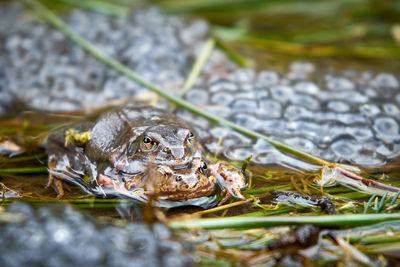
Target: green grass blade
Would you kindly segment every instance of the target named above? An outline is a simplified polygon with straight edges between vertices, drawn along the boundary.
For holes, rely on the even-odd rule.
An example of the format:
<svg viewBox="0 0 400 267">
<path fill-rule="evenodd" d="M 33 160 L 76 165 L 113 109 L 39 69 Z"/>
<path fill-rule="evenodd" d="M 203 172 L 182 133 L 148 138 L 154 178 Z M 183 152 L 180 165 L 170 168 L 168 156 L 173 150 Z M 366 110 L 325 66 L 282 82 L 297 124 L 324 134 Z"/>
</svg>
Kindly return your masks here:
<svg viewBox="0 0 400 267">
<path fill-rule="evenodd" d="M 40 173 L 48 173 L 48 171 L 47 167 L 28 167 L 26 168 L 14 168 L 0 169 L 0 174 L 23 174 Z"/>
<path fill-rule="evenodd" d="M 267 227 L 283 225 L 300 225 L 311 224 L 319 226 L 355 226 L 366 225 L 400 219 L 400 213 L 394 213 L 390 214 L 362 214 L 340 215 L 301 216 L 278 216 L 256 217 L 237 217 L 215 218 L 200 219 L 196 220 L 174 221 L 169 223 L 170 227 L 177 230 L 202 228 L 203 229 L 215 229 L 238 228 L 252 228 Z"/>
</svg>

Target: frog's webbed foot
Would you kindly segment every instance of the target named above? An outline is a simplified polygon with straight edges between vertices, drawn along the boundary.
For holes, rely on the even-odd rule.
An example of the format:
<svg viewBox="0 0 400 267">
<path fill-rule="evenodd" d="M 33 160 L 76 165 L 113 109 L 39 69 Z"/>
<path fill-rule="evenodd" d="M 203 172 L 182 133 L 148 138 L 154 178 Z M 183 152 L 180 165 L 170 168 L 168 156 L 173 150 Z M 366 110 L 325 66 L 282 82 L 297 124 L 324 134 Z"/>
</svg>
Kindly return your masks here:
<svg viewBox="0 0 400 267">
<path fill-rule="evenodd" d="M 218 206 L 222 205 L 225 202 L 232 196 L 238 197 L 243 200 L 247 199 L 242 195 L 241 191 L 245 186 L 245 179 L 243 173 L 239 170 L 233 166 L 227 163 L 223 162 L 219 162 L 210 166 L 211 173 L 216 177 L 217 182 L 221 188 L 222 192 L 225 196 L 220 202 Z"/>
<path fill-rule="evenodd" d="M 220 206 L 226 202 L 230 197 L 234 196 L 241 199 L 242 200 L 246 201 L 247 199 L 241 194 L 240 189 L 230 189 L 226 188 L 222 190 L 221 194 L 224 195 L 225 195 L 222 200 L 221 200 L 217 206 Z"/>
</svg>

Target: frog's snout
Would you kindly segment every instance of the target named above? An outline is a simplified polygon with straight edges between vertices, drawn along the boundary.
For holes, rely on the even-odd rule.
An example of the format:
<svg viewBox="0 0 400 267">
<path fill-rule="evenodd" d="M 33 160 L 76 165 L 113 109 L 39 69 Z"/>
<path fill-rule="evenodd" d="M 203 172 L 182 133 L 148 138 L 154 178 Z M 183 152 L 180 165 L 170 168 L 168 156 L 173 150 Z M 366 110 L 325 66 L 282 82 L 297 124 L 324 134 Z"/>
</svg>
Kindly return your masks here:
<svg viewBox="0 0 400 267">
<path fill-rule="evenodd" d="M 170 154 L 169 158 L 170 157 L 174 159 L 182 159 L 184 157 L 185 153 L 185 149 L 182 147 L 178 147 L 179 146 L 175 147 L 165 147 L 162 151 L 163 153 Z"/>
<path fill-rule="evenodd" d="M 185 154 L 184 152 L 185 152 L 183 147 L 172 147 L 171 150 L 171 154 L 172 154 L 174 158 L 178 159 L 182 159 L 183 158 Z"/>
</svg>

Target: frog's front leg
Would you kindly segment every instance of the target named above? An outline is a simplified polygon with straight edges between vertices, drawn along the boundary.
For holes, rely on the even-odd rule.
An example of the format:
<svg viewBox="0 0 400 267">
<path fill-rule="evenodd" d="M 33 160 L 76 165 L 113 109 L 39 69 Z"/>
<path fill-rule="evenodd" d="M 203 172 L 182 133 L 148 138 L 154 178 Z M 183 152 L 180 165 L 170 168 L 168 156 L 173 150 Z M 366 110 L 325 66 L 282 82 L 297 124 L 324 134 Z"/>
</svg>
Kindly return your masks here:
<svg viewBox="0 0 400 267">
<path fill-rule="evenodd" d="M 245 180 L 244 176 L 240 170 L 233 166 L 225 162 L 218 162 L 210 165 L 211 174 L 215 177 L 217 182 L 222 189 L 222 193 L 224 197 L 217 206 L 219 206 L 226 202 L 231 196 L 237 197 L 243 200 L 247 199 L 242 195 L 241 191 L 245 186 Z"/>
<path fill-rule="evenodd" d="M 57 165 L 57 161 L 54 158 L 54 156 L 49 156 L 48 162 L 49 172 L 48 182 L 46 186 L 46 188 L 50 187 L 52 185 L 57 194 L 57 199 L 61 199 L 63 197 L 64 193 L 63 185 L 61 180 L 54 176 L 54 172 Z"/>
<path fill-rule="evenodd" d="M 49 154 L 48 159 L 49 175 L 46 189 L 52 185 L 57 194 L 57 199 L 63 198 L 64 192 L 62 181 L 68 181 L 77 183 L 77 180 L 82 178 L 87 171 L 86 158 L 83 151 L 83 145 L 90 140 L 90 132 L 88 131 L 81 133 L 72 128 L 66 131 L 62 130 L 53 133 L 49 138 L 49 143 L 48 148 Z"/>
<path fill-rule="evenodd" d="M 141 181 L 144 174 L 140 174 L 131 176 L 122 176 L 117 173 L 106 173 L 102 174 L 98 174 L 97 183 L 100 188 L 113 188 L 114 191 L 119 193 L 124 196 L 127 196 L 141 200 L 145 200 L 147 193 L 141 186 Z"/>
</svg>

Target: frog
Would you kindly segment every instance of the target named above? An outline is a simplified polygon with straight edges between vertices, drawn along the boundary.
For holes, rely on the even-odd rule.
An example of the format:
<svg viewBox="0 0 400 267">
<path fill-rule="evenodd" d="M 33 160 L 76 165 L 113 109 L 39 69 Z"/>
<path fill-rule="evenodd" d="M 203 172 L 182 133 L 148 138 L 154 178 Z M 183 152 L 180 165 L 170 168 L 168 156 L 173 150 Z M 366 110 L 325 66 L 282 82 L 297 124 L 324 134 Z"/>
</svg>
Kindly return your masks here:
<svg viewBox="0 0 400 267">
<path fill-rule="evenodd" d="M 210 160 L 193 127 L 187 122 L 164 110 L 149 106 L 128 105 L 108 112 L 102 115 L 95 121 L 78 123 L 72 127 L 63 128 L 52 133 L 48 138 L 47 142 L 49 177 L 47 186 L 53 186 L 57 194 L 57 198 L 62 198 L 64 194 L 63 182 L 68 182 L 79 186 L 85 192 L 105 197 L 118 197 L 122 196 L 143 202 L 147 201 L 150 195 L 156 197 L 160 206 L 170 206 L 191 205 L 206 206 L 213 205 L 218 202 L 218 191 L 223 197 L 217 205 L 222 205 L 232 196 L 246 200 L 241 191 L 246 185 L 245 176 L 241 170 L 224 161 L 216 161 Z"/>
</svg>

